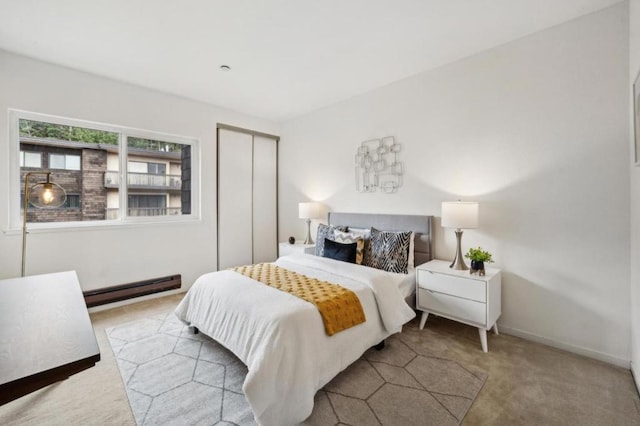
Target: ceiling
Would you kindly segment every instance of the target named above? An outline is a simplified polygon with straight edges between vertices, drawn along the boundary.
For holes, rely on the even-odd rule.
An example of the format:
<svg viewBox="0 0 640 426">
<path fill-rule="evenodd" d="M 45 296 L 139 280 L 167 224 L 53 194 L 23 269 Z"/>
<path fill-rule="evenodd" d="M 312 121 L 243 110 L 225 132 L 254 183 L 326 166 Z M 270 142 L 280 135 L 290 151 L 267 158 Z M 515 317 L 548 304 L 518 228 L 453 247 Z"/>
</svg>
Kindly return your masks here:
<svg viewBox="0 0 640 426">
<path fill-rule="evenodd" d="M 0 48 L 53 63 L 220 106 L 248 114 L 277 121 L 284 121 L 404 78 L 439 66 L 615 4 L 621 0 L 226 0 L 0 0 Z M 226 72 L 219 70 L 224 63 L 233 69 Z"/>
</svg>

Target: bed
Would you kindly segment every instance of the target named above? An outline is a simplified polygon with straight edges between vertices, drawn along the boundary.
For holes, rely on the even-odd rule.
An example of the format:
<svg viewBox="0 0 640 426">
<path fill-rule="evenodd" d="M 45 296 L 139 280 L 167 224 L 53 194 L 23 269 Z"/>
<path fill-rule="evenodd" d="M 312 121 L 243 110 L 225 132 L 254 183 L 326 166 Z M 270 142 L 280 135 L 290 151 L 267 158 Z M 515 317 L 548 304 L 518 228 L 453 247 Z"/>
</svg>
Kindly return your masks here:
<svg viewBox="0 0 640 426">
<path fill-rule="evenodd" d="M 318 309 L 310 303 L 286 293 L 260 284 L 248 277 L 230 270 L 209 273 L 199 277 L 176 309 L 177 316 L 231 350 L 249 369 L 242 389 L 258 423 L 265 426 L 298 424 L 312 413 L 315 393 L 340 372 L 356 360 L 370 347 L 378 345 L 391 335 L 401 331 L 403 325 L 414 317 L 415 313 L 406 300 L 411 301 L 413 288 L 411 274 L 399 274 L 307 254 L 293 254 L 278 259 L 274 265 L 296 273 L 337 284 L 354 292 L 360 301 L 366 317 L 365 322 L 330 336 L 326 334 Z M 388 231 L 409 230 L 414 232 L 414 261 L 415 266 L 431 259 L 431 216 L 421 216 L 330 213 L 329 224 L 347 226 L 353 229 L 375 228 Z"/>
</svg>

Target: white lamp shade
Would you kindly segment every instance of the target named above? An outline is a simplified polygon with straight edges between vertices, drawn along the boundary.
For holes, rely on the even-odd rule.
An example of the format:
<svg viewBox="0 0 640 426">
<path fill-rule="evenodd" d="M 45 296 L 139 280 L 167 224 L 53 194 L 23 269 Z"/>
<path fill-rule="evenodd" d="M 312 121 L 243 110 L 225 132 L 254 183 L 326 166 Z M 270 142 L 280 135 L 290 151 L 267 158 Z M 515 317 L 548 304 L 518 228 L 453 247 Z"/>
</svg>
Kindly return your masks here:
<svg viewBox="0 0 640 426">
<path fill-rule="evenodd" d="M 442 213 L 441 226 L 447 228 L 455 228 L 466 229 L 477 228 L 479 220 L 478 209 L 479 206 L 477 202 L 465 202 L 457 201 L 455 202 L 442 202 Z"/>
<path fill-rule="evenodd" d="M 316 202 L 304 202 L 299 204 L 299 219 L 315 219 L 320 217 L 321 209 L 321 204 Z"/>
</svg>

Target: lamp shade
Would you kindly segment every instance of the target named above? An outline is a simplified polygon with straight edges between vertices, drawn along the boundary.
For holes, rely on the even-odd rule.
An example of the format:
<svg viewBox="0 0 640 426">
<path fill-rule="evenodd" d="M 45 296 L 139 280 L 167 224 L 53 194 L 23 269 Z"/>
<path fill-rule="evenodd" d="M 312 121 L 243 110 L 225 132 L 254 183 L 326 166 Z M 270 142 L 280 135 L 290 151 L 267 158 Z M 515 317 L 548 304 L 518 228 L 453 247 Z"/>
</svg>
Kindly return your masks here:
<svg viewBox="0 0 640 426">
<path fill-rule="evenodd" d="M 66 200 L 66 194 L 63 188 L 57 184 L 49 181 L 49 177 L 47 175 L 47 182 L 39 183 L 36 184 L 31 187 L 28 192 L 28 203 L 36 207 L 44 209 L 51 208 L 57 208 L 63 205 Z"/>
<path fill-rule="evenodd" d="M 478 227 L 478 208 L 479 206 L 477 202 L 466 202 L 456 201 L 454 202 L 442 202 L 442 213 L 441 226 L 447 228 L 469 229 Z"/>
<path fill-rule="evenodd" d="M 316 202 L 304 202 L 299 204 L 299 219 L 314 219 L 320 217 L 321 209 L 321 204 Z"/>
</svg>

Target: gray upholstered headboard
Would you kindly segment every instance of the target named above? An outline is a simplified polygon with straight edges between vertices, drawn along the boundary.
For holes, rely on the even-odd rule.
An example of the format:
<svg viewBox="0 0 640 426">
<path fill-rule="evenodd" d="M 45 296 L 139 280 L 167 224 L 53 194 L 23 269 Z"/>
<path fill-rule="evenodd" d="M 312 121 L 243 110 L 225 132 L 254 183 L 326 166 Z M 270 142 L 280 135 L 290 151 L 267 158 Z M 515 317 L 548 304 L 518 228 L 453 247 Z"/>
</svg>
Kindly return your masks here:
<svg viewBox="0 0 640 426">
<path fill-rule="evenodd" d="M 328 217 L 328 224 L 334 226 L 341 225 L 356 228 L 367 228 L 374 227 L 380 230 L 389 231 L 415 231 L 414 246 L 414 262 L 416 266 L 432 259 L 432 216 L 408 215 L 374 214 L 350 213 L 343 213 L 329 212 Z"/>
</svg>

